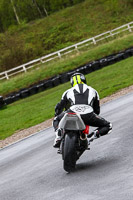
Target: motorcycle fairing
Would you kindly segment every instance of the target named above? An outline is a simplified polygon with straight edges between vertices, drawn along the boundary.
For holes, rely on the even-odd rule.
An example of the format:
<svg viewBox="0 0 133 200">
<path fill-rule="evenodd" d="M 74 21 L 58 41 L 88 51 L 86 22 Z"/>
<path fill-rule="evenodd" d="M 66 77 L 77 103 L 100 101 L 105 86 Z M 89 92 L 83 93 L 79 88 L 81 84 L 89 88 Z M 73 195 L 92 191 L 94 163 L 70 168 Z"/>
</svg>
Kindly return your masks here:
<svg viewBox="0 0 133 200">
<path fill-rule="evenodd" d="M 61 120 L 59 124 L 59 128 L 67 130 L 74 130 L 78 131 L 80 130 L 84 130 L 86 127 L 84 123 L 79 114 L 75 113 L 77 114 L 73 113 L 66 113 L 62 119 Z"/>
</svg>

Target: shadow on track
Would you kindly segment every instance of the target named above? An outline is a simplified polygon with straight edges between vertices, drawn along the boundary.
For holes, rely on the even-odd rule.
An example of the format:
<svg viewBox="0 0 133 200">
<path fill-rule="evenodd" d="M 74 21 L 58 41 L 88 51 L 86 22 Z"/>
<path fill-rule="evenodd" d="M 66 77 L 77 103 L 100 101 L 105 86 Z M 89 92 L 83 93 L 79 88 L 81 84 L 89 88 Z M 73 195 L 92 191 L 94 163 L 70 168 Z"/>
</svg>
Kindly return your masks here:
<svg viewBox="0 0 133 200">
<path fill-rule="evenodd" d="M 116 167 L 118 162 L 119 162 L 120 158 L 118 155 L 117 157 L 105 158 L 97 158 L 97 160 L 95 159 L 87 162 L 79 163 L 76 164 L 76 168 L 75 172 L 80 171 L 96 171 L 100 169 L 104 169 L 103 170 L 106 168 L 114 168 Z"/>
</svg>

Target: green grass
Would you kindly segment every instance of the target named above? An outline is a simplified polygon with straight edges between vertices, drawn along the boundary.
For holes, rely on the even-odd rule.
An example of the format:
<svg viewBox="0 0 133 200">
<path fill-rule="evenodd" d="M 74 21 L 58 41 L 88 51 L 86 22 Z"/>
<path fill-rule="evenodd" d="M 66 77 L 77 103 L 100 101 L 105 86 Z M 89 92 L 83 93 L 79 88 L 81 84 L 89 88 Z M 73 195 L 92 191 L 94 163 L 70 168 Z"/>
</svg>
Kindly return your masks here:
<svg viewBox="0 0 133 200">
<path fill-rule="evenodd" d="M 4 71 L 34 59 L 42 56 L 56 51 L 68 46 L 84 40 L 91 37 L 115 28 L 127 23 L 131 22 L 133 20 L 133 16 L 132 12 L 133 8 L 132 0 L 96 0 L 98 1 L 90 0 L 83 1 L 84 2 L 57 12 L 45 18 L 39 20 L 33 21 L 28 24 L 24 24 L 20 26 L 15 27 L 11 27 L 6 33 L 0 35 L 0 71 Z"/>
<path fill-rule="evenodd" d="M 118 38 L 114 40 L 104 44 L 101 44 L 88 50 L 83 51 L 83 49 L 80 53 L 76 54 L 73 54 L 61 59 L 62 60 L 58 60 L 45 64 L 41 65 L 39 68 L 37 67 L 27 73 L 24 73 L 8 80 L 2 81 L 1 80 L 0 89 L 0 94 L 4 96 L 5 95 L 11 92 L 16 91 L 24 87 L 27 87 L 37 82 L 48 78 L 52 76 L 60 74 L 69 70 L 71 70 L 78 67 L 79 66 L 89 62 L 103 57 L 127 48 L 132 46 L 133 42 L 133 35 L 132 33 L 129 35 L 121 37 L 123 38 Z"/>
<path fill-rule="evenodd" d="M 53 14 L 49 17 L 16 27 L 12 28 L 4 34 L 0 34 L 0 71 L 4 71 L 34 59 L 76 43 L 83 40 L 125 24 L 133 20 L 132 10 L 133 6 L 132 1 L 122 0 L 115 1 L 105 0 L 86 0 L 85 2 Z M 7 81 L 1 81 L 0 86 L 0 95 L 5 95 L 9 93 L 31 85 L 39 81 L 75 68 L 86 63 L 125 49 L 132 46 L 133 42 L 133 34 L 128 35 L 111 41 L 104 41 L 104 44 L 101 44 L 89 50 L 80 52 L 80 54 L 72 54 L 72 55 L 57 61 L 42 65 L 38 70 L 38 67 L 26 74 L 19 75 Z M 54 116 L 54 107 L 60 99 L 63 92 L 70 87 L 70 82 L 57 87 L 16 102 L 0 110 L 0 139 L 3 139 L 11 135 L 16 131 L 27 128 L 42 122 Z M 133 58 L 130 58 L 87 75 L 88 84 L 95 88 L 99 93 L 101 98 L 109 95 L 122 88 L 133 84 Z"/>
<path fill-rule="evenodd" d="M 0 110 L 0 139 L 3 139 L 15 133 L 15 131 L 27 128 L 42 122 L 54 116 L 54 108 L 56 104 L 60 99 L 62 95 L 63 92 L 70 87 L 70 83 L 66 83 L 58 86 L 25 99 L 16 102 L 12 104 L 7 106 L 7 108 L 3 109 Z M 105 97 L 117 91 L 122 88 L 126 87 L 133 84 L 133 57 L 127 59 L 113 65 L 106 67 L 102 69 L 86 75 L 88 85 L 90 85 L 96 89 L 99 93 L 101 98 Z"/>
</svg>

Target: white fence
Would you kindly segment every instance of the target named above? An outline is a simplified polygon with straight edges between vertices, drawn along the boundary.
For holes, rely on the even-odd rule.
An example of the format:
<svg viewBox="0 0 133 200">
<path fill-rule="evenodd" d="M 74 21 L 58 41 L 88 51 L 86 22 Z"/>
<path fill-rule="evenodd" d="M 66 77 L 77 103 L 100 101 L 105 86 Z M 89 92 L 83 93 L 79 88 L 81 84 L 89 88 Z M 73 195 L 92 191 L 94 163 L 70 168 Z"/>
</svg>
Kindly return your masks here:
<svg viewBox="0 0 133 200">
<path fill-rule="evenodd" d="M 92 44 L 96 45 L 97 43 L 98 42 L 110 37 L 112 37 L 117 34 L 119 34 L 126 31 L 132 32 L 133 26 L 133 22 L 131 22 L 129 23 L 114 29 L 93 37 L 89 39 L 83 41 L 73 45 L 65 48 L 53 53 L 47 55 L 29 62 L 25 64 L 19 66 L 11 69 L 7 71 L 0 73 L 0 80 L 4 79 L 8 79 L 7 80 L 12 76 L 17 74 L 21 72 L 27 72 L 27 70 L 36 66 L 37 65 L 42 64 L 40 63 L 45 63 L 57 58 L 61 59 L 62 56 L 72 52 L 73 51 L 78 51 L 78 49 L 83 48 L 81 47 L 87 46 L 91 44 Z"/>
</svg>

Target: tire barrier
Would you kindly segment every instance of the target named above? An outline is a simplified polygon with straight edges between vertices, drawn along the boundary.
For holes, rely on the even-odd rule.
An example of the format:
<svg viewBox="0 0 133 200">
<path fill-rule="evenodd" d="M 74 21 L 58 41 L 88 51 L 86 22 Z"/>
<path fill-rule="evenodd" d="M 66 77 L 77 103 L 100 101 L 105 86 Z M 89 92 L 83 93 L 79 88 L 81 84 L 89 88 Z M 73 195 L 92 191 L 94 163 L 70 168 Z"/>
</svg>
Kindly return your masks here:
<svg viewBox="0 0 133 200">
<path fill-rule="evenodd" d="M 88 64 L 84 66 L 85 74 L 89 74 L 89 73 L 93 72 L 92 65 L 93 64 Z"/>
<path fill-rule="evenodd" d="M 15 96 L 10 96 L 4 99 L 6 105 L 10 104 L 14 102 L 15 102 Z"/>
<path fill-rule="evenodd" d="M 2 96 L 0 96 L 0 108 L 2 108 L 6 105 L 4 100 Z"/>
<path fill-rule="evenodd" d="M 17 101 L 21 99 L 20 93 L 16 93 L 13 98 L 14 101 Z"/>
<path fill-rule="evenodd" d="M 44 83 L 41 83 L 36 86 L 37 92 L 41 92 L 45 90 L 45 88 Z"/>
<path fill-rule="evenodd" d="M 67 73 L 64 73 L 66 74 L 62 74 L 60 77 L 60 80 L 61 84 L 64 83 L 68 82 L 69 80 Z"/>
<path fill-rule="evenodd" d="M 53 84 L 52 79 L 47 80 L 45 83 L 44 81 L 44 85 L 45 89 L 48 89 L 53 87 Z"/>
<path fill-rule="evenodd" d="M 104 58 L 99 61 L 100 63 L 100 67 L 102 68 L 108 65 L 108 61 L 107 58 Z"/>
<path fill-rule="evenodd" d="M 75 71 L 77 72 L 85 74 L 85 66 L 82 66 L 80 67 Z"/>
<path fill-rule="evenodd" d="M 33 95 L 37 93 L 38 91 L 38 90 L 37 86 L 33 86 L 29 88 L 29 95 Z"/>
<path fill-rule="evenodd" d="M 60 76 L 58 76 L 52 79 L 53 85 L 54 86 L 58 86 L 60 83 Z"/>
<path fill-rule="evenodd" d="M 71 76 L 78 71 L 76 70 L 72 70 L 74 71 L 67 72 L 68 79 L 70 80 Z"/>
<path fill-rule="evenodd" d="M 112 56 L 108 56 L 107 61 L 108 61 L 108 65 L 112 65 L 112 64 L 116 63 L 116 60 L 114 55 L 110 55 Z"/>
<path fill-rule="evenodd" d="M 26 89 L 20 92 L 20 96 L 21 98 L 25 98 L 29 96 L 29 89 Z"/>
<path fill-rule="evenodd" d="M 62 74 L 55 77 L 55 76 L 47 80 L 42 81 L 28 88 L 24 88 L 19 91 L 16 93 L 12 93 L 3 99 L 2 95 L 1 97 L 0 95 L 0 108 L 1 108 L 6 104 L 10 104 L 20 99 L 22 99 L 35 94 L 39 92 L 43 91 L 47 89 L 52 88 L 61 84 L 65 83 L 69 81 L 72 74 L 77 72 L 85 74 L 88 74 L 94 71 L 98 70 L 102 68 L 120 61 L 129 57 L 133 56 L 133 47 L 127 49 L 124 51 L 118 52 L 117 54 L 113 54 L 92 62 L 86 64 L 78 67 L 78 68 Z"/>
</svg>

